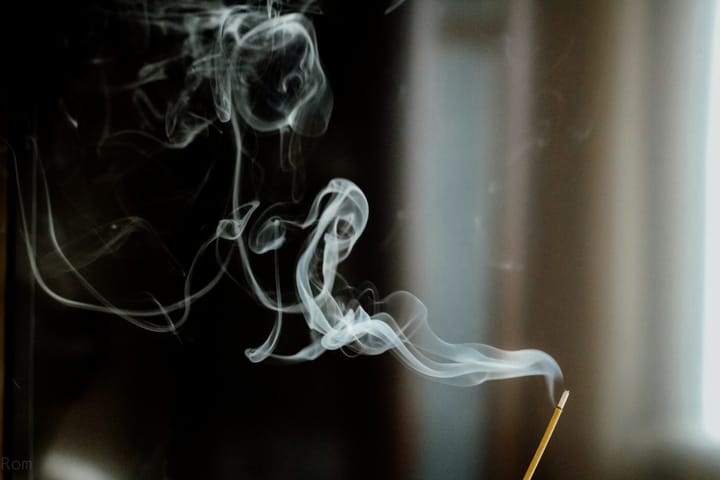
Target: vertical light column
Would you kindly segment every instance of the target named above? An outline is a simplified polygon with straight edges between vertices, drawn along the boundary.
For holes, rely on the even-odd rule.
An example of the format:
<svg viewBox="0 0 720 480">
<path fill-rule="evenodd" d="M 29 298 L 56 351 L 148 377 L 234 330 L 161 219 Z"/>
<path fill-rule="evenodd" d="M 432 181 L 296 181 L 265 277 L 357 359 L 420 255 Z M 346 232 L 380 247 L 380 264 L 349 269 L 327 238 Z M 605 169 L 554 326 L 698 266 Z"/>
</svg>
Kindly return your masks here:
<svg viewBox="0 0 720 480">
<path fill-rule="evenodd" d="M 716 2 L 714 12 L 712 42 L 710 50 L 710 72 L 705 173 L 705 257 L 704 286 L 703 389 L 703 422 L 707 435 L 720 442 L 720 6 Z"/>
<path fill-rule="evenodd" d="M 451 342 L 483 342 L 486 329 L 488 275 L 494 268 L 488 252 L 490 203 L 493 187 L 493 174 L 501 146 L 502 68 L 502 48 L 494 26 L 503 11 L 489 9 L 481 3 L 426 0 L 414 2 L 408 77 L 405 142 L 403 210 L 406 214 L 403 248 L 405 276 L 403 287 L 417 294 L 428 307 L 430 325 L 439 336 Z M 458 388 L 415 377 L 409 383 L 409 399 L 416 435 L 416 479 L 452 478 L 460 480 L 477 478 L 484 461 L 484 395 L 482 387 Z"/>
</svg>

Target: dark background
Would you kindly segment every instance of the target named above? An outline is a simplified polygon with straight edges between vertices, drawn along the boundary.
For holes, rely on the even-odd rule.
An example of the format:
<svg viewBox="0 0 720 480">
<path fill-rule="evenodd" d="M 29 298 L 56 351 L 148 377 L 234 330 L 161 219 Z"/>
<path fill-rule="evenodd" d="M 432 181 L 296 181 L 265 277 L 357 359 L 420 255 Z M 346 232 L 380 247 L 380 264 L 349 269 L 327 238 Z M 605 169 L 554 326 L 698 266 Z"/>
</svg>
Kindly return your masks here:
<svg viewBox="0 0 720 480">
<path fill-rule="evenodd" d="M 33 285 L 16 210 L 11 208 L 10 264 L 6 348 L 5 457 L 33 460 L 33 472 L 14 473 L 19 478 L 32 473 L 35 478 L 67 478 L 86 475 L 105 478 L 388 478 L 397 475 L 395 369 L 390 358 L 347 358 L 340 352 L 330 352 L 316 361 L 297 365 L 251 364 L 242 352 L 260 343 L 269 331 L 273 317 L 232 281 L 223 281 L 213 292 L 194 305 L 189 323 L 176 336 L 145 332 L 116 317 L 63 307 Z M 111 146 L 100 152 L 94 144 L 108 108 L 99 89 L 103 80 L 119 83 L 132 78 L 143 57 L 143 34 L 98 2 L 49 3 L 19 2 L 3 6 L 3 115 L 23 185 L 30 187 L 34 165 L 28 139 L 33 139 L 48 176 L 56 221 L 69 232 L 118 213 L 140 212 L 154 223 L 179 262 L 186 265 L 227 203 L 232 152 L 227 132 L 213 131 L 186 151 L 143 156 L 129 148 Z M 315 23 L 324 66 L 335 97 L 335 110 L 326 136 L 306 142 L 306 203 L 332 176 L 346 176 L 360 185 L 373 205 L 387 205 L 385 165 L 391 161 L 389 118 L 382 96 L 398 67 L 398 49 L 383 46 L 402 42 L 403 16 L 385 17 L 381 1 L 358 9 L 330 3 Z M 146 284 L 162 299 L 182 291 L 162 284 L 162 250 L 131 244 L 123 257 L 99 262 L 90 269 L 91 278 L 113 298 L 136 300 L 133 294 Z M 352 261 L 347 271 L 356 279 L 372 278 L 381 291 L 390 272 L 389 252 L 374 248 L 386 227 L 385 208 L 378 208 L 356 256 L 368 261 Z M 277 136 L 246 137 L 260 164 L 275 155 Z M 280 351 L 291 352 L 307 338 L 300 319 L 291 319 L 286 340 Z M 53 284 L 70 297 L 84 293 L 62 274 Z M 114 123 L 125 123 L 123 100 L 110 99 Z M 43 246 L 47 229 L 42 206 L 38 226 L 38 243 Z M 89 59 L 99 55 L 112 58 L 106 69 L 90 64 Z M 211 174 L 200 193 L 193 188 L 209 169 Z M 71 110 L 80 127 L 74 130 L 63 115 Z M 16 188 L 8 192 L 12 205 L 17 205 Z M 274 181 L 285 188 L 288 181 L 282 177 Z M 24 201 L 30 206 L 31 195 L 25 190 Z"/>
</svg>

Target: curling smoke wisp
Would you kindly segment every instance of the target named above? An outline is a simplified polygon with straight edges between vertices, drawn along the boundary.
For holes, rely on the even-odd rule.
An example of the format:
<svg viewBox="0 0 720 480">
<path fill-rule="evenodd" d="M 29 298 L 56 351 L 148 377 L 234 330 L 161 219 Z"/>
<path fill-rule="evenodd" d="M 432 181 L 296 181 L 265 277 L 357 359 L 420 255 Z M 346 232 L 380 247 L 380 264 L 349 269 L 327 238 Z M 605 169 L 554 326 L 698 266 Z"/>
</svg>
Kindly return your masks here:
<svg viewBox="0 0 720 480">
<path fill-rule="evenodd" d="M 250 361 L 259 362 L 271 357 L 291 361 L 312 360 L 331 349 L 370 355 L 391 352 L 408 367 L 424 375 L 455 385 L 476 385 L 487 380 L 534 375 L 544 375 L 549 385 L 563 376 L 556 362 L 546 353 L 536 350 L 505 351 L 483 344 L 449 344 L 434 334 L 429 326 L 427 308 L 412 294 L 401 290 L 379 300 L 364 301 L 338 272 L 368 224 L 369 206 L 365 194 L 350 179 L 334 178 L 318 193 L 304 216 L 282 214 L 297 204 L 299 173 L 299 137 L 320 136 L 326 131 L 333 106 L 333 96 L 321 64 L 312 17 L 323 13 L 315 3 L 268 1 L 229 6 L 213 2 L 146 3 L 124 11 L 147 32 L 177 41 L 174 54 L 143 64 L 134 80 L 108 89 L 109 95 L 118 92 L 130 95 L 143 122 L 142 128 L 104 128 L 97 144 L 150 142 L 160 150 L 189 148 L 210 129 L 221 128 L 231 132 L 234 155 L 217 161 L 233 163 L 232 174 L 227 180 L 228 208 L 214 230 L 201 244 L 184 274 L 182 290 L 175 301 L 162 301 L 148 293 L 146 305 L 126 307 L 113 300 L 85 274 L 86 267 L 106 254 L 120 249 L 134 235 L 155 236 L 152 223 L 135 215 L 119 218 L 95 228 L 89 237 L 80 236 L 71 242 L 61 240 L 46 176 L 36 147 L 31 205 L 21 204 L 20 217 L 32 271 L 40 287 L 55 300 L 72 307 L 117 315 L 139 327 L 156 332 L 176 332 L 190 317 L 192 304 L 212 290 L 225 277 L 235 280 L 274 315 L 274 324 L 264 343 L 245 352 Z M 243 144 L 249 132 L 277 134 L 283 170 L 297 178 L 284 203 L 267 204 L 256 184 L 263 181 Z M 311 336 L 307 346 L 294 353 L 281 354 L 276 350 L 287 317 L 303 317 Z M 292 290 L 285 287 L 289 279 L 281 278 L 283 251 L 300 238 L 304 240 L 292 270 Z M 71 275 L 87 295 L 81 299 L 50 285 L 54 276 Z M 50 250 L 40 255 L 37 243 L 38 209 L 44 210 Z M 214 273 L 198 275 L 198 266 L 212 260 Z M 274 282 L 267 286 L 267 264 L 274 265 Z M 180 88 L 163 88 L 165 84 L 178 84 Z M 389 12 L 402 2 L 388 4 Z M 433 312 L 440 322 L 444 312 Z"/>
</svg>

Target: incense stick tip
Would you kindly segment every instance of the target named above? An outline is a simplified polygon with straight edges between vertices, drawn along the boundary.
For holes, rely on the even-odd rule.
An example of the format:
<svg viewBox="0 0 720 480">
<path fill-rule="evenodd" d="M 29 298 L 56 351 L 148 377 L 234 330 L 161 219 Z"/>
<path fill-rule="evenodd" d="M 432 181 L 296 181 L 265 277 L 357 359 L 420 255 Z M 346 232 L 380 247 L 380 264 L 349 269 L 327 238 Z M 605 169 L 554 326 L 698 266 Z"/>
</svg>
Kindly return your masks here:
<svg viewBox="0 0 720 480">
<path fill-rule="evenodd" d="M 557 408 L 563 409 L 565 405 L 569 396 L 570 392 L 569 390 L 565 390 L 561 396 L 561 397 L 557 405 Z"/>
</svg>

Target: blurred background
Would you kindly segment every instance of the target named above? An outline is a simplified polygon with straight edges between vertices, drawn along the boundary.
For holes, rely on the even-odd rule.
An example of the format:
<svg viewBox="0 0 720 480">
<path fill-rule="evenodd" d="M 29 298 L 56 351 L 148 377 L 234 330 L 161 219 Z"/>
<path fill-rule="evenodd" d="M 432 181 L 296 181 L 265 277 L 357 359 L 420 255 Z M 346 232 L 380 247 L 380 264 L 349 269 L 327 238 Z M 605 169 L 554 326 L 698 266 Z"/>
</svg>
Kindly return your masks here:
<svg viewBox="0 0 720 480">
<path fill-rule="evenodd" d="M 488 343 L 505 349 L 538 348 L 557 358 L 572 394 L 534 479 L 720 479 L 720 404 L 718 303 L 720 208 L 718 163 L 720 8 L 713 0 L 413 0 L 385 14 L 386 2 L 322 2 L 325 14 L 315 18 L 320 54 L 336 99 L 328 134 L 303 145 L 308 198 L 334 176 L 350 177 L 368 194 L 371 224 L 343 274 L 354 283 L 371 280 L 381 295 L 404 288 L 426 301 L 432 327 L 447 341 Z M 120 100 L 111 109 L 98 85 L 110 78 L 131 79 L 146 46 L 95 2 L 48 6 L 25 2 L 2 7 L 2 54 L 10 68 L 2 81 L 1 133 L 15 149 L 3 151 L 7 232 L 2 459 L 4 478 L 72 479 L 177 478 L 447 479 L 522 478 L 554 405 L 541 378 L 515 379 L 461 389 L 438 384 L 403 369 L 392 357 L 348 358 L 335 351 L 302 365 L 249 364 L 242 351 L 263 341 L 273 318 L 228 280 L 194 306 L 192 319 L 178 335 L 151 334 L 110 316 L 64 308 L 33 286 L 19 229 L 13 159 L 24 186 L 33 184 L 31 137 L 47 170 L 58 225 L 69 239 L 119 212 L 135 211 L 153 221 L 179 263 L 167 266 L 155 236 L 139 236 L 89 274 L 117 299 L 130 299 L 143 280 L 170 299 L 174 284 L 153 275 L 182 270 L 223 211 L 229 167 L 221 158 L 232 149 L 224 132 L 213 130 L 184 153 L 133 158 L 122 148 L 99 154 L 93 142 L 108 110 L 130 119 Z M 53 284 L 69 295 L 84 295 L 58 271 Z M 249 150 L 267 152 L 276 137 L 249 138 Z M 100 73 L 89 60 L 100 53 L 118 60 Z M 46 220 L 41 208 L 37 228 L 41 247 Z"/>
</svg>

